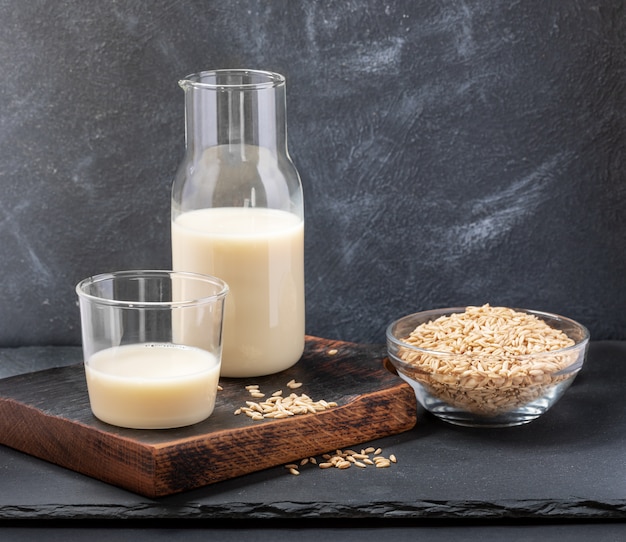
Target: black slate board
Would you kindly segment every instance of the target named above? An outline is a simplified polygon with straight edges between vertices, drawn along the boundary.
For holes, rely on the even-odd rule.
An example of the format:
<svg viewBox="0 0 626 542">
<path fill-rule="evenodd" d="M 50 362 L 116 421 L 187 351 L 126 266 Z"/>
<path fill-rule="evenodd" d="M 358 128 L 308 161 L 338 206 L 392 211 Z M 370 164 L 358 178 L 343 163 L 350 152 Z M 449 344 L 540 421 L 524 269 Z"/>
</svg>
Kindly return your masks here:
<svg viewBox="0 0 626 542">
<path fill-rule="evenodd" d="M 301 476 L 291 476 L 281 465 L 186 492 L 157 499 L 146 498 L 0 445 L 0 520 L 40 519 L 149 520 L 150 525 L 157 518 L 189 520 L 231 520 L 231 526 L 246 520 L 296 520 L 295 526 L 328 525 L 327 521 L 358 518 L 360 526 L 369 521 L 417 520 L 413 525 L 435 520 L 449 525 L 451 521 L 540 523 L 626 520 L 626 393 L 626 341 L 591 342 L 587 363 L 570 389 L 551 411 L 528 425 L 505 429 L 475 429 L 450 426 L 418 411 L 419 424 L 412 430 L 368 442 L 399 458 L 397 464 L 388 469 L 319 469 L 309 465 L 301 470 Z M 53 346 L 47 349 L 50 360 L 61 355 Z M 0 348 L 0 361 L 4 360 L 4 350 Z"/>
</svg>

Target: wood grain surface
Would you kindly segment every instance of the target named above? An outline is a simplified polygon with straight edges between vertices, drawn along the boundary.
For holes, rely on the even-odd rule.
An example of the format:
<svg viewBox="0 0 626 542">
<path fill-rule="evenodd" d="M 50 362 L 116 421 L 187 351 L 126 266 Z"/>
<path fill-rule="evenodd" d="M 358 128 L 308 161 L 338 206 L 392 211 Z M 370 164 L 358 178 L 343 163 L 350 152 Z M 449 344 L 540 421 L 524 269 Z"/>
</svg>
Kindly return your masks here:
<svg viewBox="0 0 626 542">
<path fill-rule="evenodd" d="M 82 364 L 50 369 L 0 380 L 0 443 L 81 473 L 149 497 L 159 497 L 199 487 L 292 461 L 409 430 L 416 424 L 416 401 L 412 389 L 385 367 L 385 345 L 365 345 L 327 340 L 308 336 L 303 357 L 294 367 L 277 374 L 249 379 L 222 379 L 214 414 L 205 421 L 188 427 L 165 430 L 137 430 L 120 428 L 101 422 L 91 414 Z M 283 419 L 255 421 L 243 414 L 235 415 L 234 411 L 252 399 L 244 387 L 249 384 L 258 384 L 267 396 L 276 391 L 304 393 L 314 400 L 334 401 L 339 406 L 314 414 L 298 415 Z M 285 385 L 292 379 L 304 383 L 300 389 L 292 390 Z"/>
</svg>

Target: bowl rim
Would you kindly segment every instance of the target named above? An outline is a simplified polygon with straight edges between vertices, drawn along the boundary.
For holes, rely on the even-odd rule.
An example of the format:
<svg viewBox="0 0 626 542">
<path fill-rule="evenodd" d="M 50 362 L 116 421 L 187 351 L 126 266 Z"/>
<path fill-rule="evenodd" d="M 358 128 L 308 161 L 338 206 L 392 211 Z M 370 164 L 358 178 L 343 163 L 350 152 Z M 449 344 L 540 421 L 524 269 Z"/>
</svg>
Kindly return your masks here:
<svg viewBox="0 0 626 542">
<path fill-rule="evenodd" d="M 411 313 L 394 320 L 386 328 L 387 345 L 392 344 L 397 347 L 423 354 L 446 357 L 459 357 L 472 358 L 476 357 L 487 358 L 500 358 L 500 356 L 478 352 L 457 353 L 421 348 L 405 342 L 393 335 L 392 329 L 401 322 L 411 318 L 435 316 L 431 319 L 448 314 L 465 312 L 467 306 L 458 306 L 433 309 Z M 586 347 L 590 339 L 590 333 L 586 326 L 573 319 L 554 313 L 531 309 L 507 307 L 512 310 L 526 313 L 545 319 L 563 321 L 582 331 L 582 337 L 572 345 L 555 350 L 510 356 L 510 358 L 519 360 L 530 359 L 536 360 L 542 357 L 565 353 Z M 389 351 L 390 358 L 402 364 L 408 364 L 404 360 L 400 360 Z"/>
</svg>

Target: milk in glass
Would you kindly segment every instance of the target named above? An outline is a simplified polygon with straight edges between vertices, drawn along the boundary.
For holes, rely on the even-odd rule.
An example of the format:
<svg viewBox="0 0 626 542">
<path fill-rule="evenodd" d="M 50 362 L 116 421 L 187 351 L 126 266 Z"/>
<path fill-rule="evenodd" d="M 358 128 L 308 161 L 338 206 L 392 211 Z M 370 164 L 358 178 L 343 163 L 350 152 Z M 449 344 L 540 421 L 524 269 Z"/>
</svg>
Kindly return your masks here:
<svg viewBox="0 0 626 542">
<path fill-rule="evenodd" d="M 168 343 L 140 343 L 109 348 L 96 352 L 86 362 L 85 369 L 91 407 L 95 416 L 105 422 L 122 427 L 145 429 L 163 429 L 190 425 L 210 417 L 215 405 L 219 375 L 219 360 L 212 354 L 202 349 Z"/>
</svg>

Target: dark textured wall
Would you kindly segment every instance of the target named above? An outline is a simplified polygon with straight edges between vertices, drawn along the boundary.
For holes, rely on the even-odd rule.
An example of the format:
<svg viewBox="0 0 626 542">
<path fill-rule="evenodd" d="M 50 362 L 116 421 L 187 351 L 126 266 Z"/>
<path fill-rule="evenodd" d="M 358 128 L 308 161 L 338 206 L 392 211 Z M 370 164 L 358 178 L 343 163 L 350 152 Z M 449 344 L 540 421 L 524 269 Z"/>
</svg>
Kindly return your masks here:
<svg viewBox="0 0 626 542">
<path fill-rule="evenodd" d="M 187 73 L 213 68 L 246 67 L 279 71 L 287 76 L 290 151 L 304 182 L 306 213 L 307 333 L 331 338 L 383 342 L 386 323 L 404 313 L 442 306 L 489 303 L 559 312 L 588 324 L 594 338 L 626 338 L 625 10 L 623 0 L 517 1 L 400 0 L 396 1 L 168 1 L 0 0 L 0 277 L 0 346 L 80 343 L 74 284 L 87 275 L 116 269 L 170 267 L 169 211 L 171 182 L 184 150 L 183 94 L 176 81 Z"/>
</svg>

